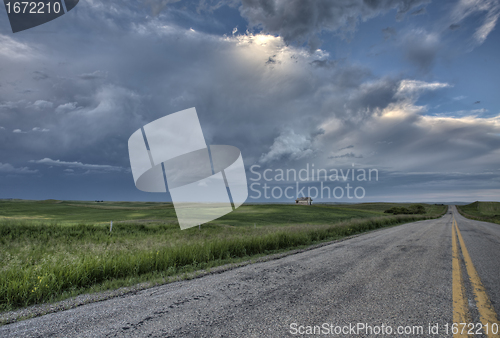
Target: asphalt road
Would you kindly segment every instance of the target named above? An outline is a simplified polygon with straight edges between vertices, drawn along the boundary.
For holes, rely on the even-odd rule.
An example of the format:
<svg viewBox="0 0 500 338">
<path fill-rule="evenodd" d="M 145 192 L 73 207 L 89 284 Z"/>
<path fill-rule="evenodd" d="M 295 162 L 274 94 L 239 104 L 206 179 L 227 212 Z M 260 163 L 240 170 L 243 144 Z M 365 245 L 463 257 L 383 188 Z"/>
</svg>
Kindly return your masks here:
<svg viewBox="0 0 500 338">
<path fill-rule="evenodd" d="M 376 332 L 387 333 L 390 325 L 393 337 L 452 337 L 451 331 L 445 333 L 446 324 L 451 328 L 454 318 L 461 317 L 480 324 L 482 311 L 488 315 L 500 313 L 500 225 L 468 220 L 460 216 L 454 207 L 450 207 L 449 213 L 440 219 L 416 222 L 369 233 L 351 239 L 276 260 L 246 266 L 222 273 L 148 289 L 135 294 L 112 299 L 0 327 L 0 336 L 17 337 L 280 337 L 311 336 L 315 329 L 319 336 L 356 337 L 376 337 Z M 479 290 L 471 269 L 471 263 L 483 288 Z M 429 334 L 429 324 L 438 324 L 438 332 Z M 454 233 L 460 233 L 453 245 Z M 491 304 L 481 305 L 485 298 Z M 362 329 L 361 323 L 372 327 Z M 459 229 L 454 231 L 455 219 Z M 397 333 L 402 329 L 410 334 Z"/>
</svg>

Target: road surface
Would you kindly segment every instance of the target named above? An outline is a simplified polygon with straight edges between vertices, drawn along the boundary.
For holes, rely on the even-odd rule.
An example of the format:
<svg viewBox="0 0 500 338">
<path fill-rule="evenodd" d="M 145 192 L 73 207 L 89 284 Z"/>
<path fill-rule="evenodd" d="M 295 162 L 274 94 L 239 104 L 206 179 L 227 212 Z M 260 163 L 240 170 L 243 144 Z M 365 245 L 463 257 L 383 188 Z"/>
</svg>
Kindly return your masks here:
<svg viewBox="0 0 500 338">
<path fill-rule="evenodd" d="M 449 208 L 449 212 L 440 219 L 416 222 L 369 233 L 350 239 L 276 260 L 246 266 L 222 273 L 152 288 L 140 292 L 0 327 L 0 336 L 15 337 L 282 337 L 313 336 L 362 337 L 380 336 L 407 337 L 453 337 L 451 324 L 456 320 L 474 324 L 474 337 L 499 337 L 491 332 L 486 336 L 477 328 L 487 325 L 494 330 L 500 309 L 500 225 L 468 220 L 459 215 L 454 206 Z M 467 337 L 459 333 L 454 337 Z"/>
</svg>

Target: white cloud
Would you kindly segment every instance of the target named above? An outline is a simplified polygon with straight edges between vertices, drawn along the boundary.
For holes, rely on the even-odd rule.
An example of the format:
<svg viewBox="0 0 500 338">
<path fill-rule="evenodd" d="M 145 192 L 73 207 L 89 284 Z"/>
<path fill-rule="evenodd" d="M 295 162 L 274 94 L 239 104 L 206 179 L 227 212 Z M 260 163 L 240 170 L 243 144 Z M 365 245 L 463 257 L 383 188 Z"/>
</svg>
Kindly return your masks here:
<svg viewBox="0 0 500 338">
<path fill-rule="evenodd" d="M 481 45 L 496 26 L 500 13 L 500 2 L 497 0 L 460 0 L 454 8 L 451 15 L 454 24 L 457 24 L 463 21 L 467 18 L 478 14 L 479 13 L 486 12 L 485 18 L 481 25 L 478 27 L 473 35 L 473 39 L 476 45 Z"/>
<path fill-rule="evenodd" d="M 333 118 L 321 126 L 326 132 L 316 140 L 317 147 L 321 149 L 329 149 L 332 145 L 357 144 L 355 155 L 362 157 L 354 161 L 350 158 L 343 159 L 338 157 L 338 152 L 333 153 L 334 163 L 348 163 L 352 161 L 358 164 L 401 173 L 414 172 L 427 172 L 431 169 L 437 173 L 446 174 L 451 172 L 476 173 L 480 170 L 485 170 L 498 168 L 498 156 L 500 156 L 500 116 L 485 118 L 470 115 L 470 111 L 464 112 L 464 116 L 437 116 L 421 115 L 423 108 L 405 100 L 391 104 L 379 114 L 375 114 L 357 124 L 354 128 L 344 129 L 342 121 L 337 118 Z"/>
<path fill-rule="evenodd" d="M 476 117 L 487 112 L 488 112 L 488 110 L 484 108 L 480 109 L 468 110 L 463 110 L 451 112 L 446 112 L 435 114 L 435 116 L 442 117 Z"/>
<path fill-rule="evenodd" d="M 25 43 L 19 42 L 9 36 L 0 34 L 0 55 L 4 58 L 19 61 L 25 61 L 30 59 L 36 56 L 34 49 Z"/>
<path fill-rule="evenodd" d="M 12 109 L 16 109 L 26 105 L 27 101 L 25 100 L 20 100 L 15 102 L 9 101 L 5 102 L 1 104 L 0 105 L 0 109 L 5 109 L 9 110 Z"/>
<path fill-rule="evenodd" d="M 19 174 L 33 174 L 38 172 L 38 170 L 31 170 L 27 167 L 22 167 L 16 168 L 12 165 L 8 163 L 1 163 L 0 161 L 0 173 Z"/>
<path fill-rule="evenodd" d="M 35 127 L 31 130 L 36 132 L 38 131 L 39 132 L 49 132 L 50 130 L 46 128 Z"/>
<path fill-rule="evenodd" d="M 41 100 L 37 100 L 31 105 L 27 107 L 32 108 L 39 110 L 51 109 L 53 107 L 53 103 L 49 101 Z"/>
<path fill-rule="evenodd" d="M 476 40 L 478 44 L 482 44 L 493 30 L 495 27 L 497 22 L 500 15 L 500 9 L 498 5 L 497 6 L 494 11 L 490 11 L 487 16 L 484 22 L 476 31 L 474 35 L 474 39 Z"/>
<path fill-rule="evenodd" d="M 51 158 L 45 158 L 40 160 L 30 160 L 29 163 L 42 164 L 52 166 L 59 166 L 71 168 L 84 169 L 93 171 L 110 172 L 124 171 L 126 169 L 121 167 L 108 165 L 85 164 L 81 162 L 71 162 L 49 159 Z"/>
<path fill-rule="evenodd" d="M 58 106 L 55 110 L 56 113 L 66 113 L 72 111 L 76 109 L 78 104 L 77 102 L 71 102 L 63 104 L 62 104 Z"/>
<path fill-rule="evenodd" d="M 108 73 L 103 71 L 98 70 L 91 73 L 86 73 L 79 75 L 79 78 L 86 80 L 103 79 L 105 79 L 108 75 Z"/>
<path fill-rule="evenodd" d="M 313 154 L 311 138 L 307 136 L 298 134 L 291 130 L 286 130 L 277 137 L 275 138 L 274 142 L 267 153 L 262 155 L 259 162 L 262 163 L 266 163 L 284 159 L 297 160 L 308 157 Z"/>
<path fill-rule="evenodd" d="M 417 80 L 410 80 L 406 79 L 401 81 L 398 89 L 395 95 L 397 97 L 403 97 L 412 96 L 420 94 L 425 91 L 432 91 L 444 88 L 451 87 L 451 85 L 446 83 L 434 82 L 431 83 Z"/>
<path fill-rule="evenodd" d="M 36 127 L 34 127 L 30 132 L 49 132 L 50 130 L 51 129 Z M 14 128 L 13 133 L 21 133 L 25 134 L 29 132 L 24 132 L 20 129 L 15 129 Z"/>
</svg>

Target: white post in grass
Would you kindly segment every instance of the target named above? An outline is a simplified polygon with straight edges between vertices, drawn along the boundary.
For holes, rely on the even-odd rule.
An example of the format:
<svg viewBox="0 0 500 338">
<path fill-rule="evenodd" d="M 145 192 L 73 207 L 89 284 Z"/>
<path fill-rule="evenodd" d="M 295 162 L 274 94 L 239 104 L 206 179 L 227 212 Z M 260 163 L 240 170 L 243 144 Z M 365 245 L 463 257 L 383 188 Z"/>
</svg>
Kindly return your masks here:
<svg viewBox="0 0 500 338">
<path fill-rule="evenodd" d="M 201 224 L 199 224 L 199 230 L 201 230 Z"/>
<path fill-rule="evenodd" d="M 111 234 L 113 223 L 113 221 L 111 221 L 110 224 L 110 232 Z"/>
<path fill-rule="evenodd" d="M 256 228 L 256 223 L 254 223 L 254 228 Z"/>
</svg>

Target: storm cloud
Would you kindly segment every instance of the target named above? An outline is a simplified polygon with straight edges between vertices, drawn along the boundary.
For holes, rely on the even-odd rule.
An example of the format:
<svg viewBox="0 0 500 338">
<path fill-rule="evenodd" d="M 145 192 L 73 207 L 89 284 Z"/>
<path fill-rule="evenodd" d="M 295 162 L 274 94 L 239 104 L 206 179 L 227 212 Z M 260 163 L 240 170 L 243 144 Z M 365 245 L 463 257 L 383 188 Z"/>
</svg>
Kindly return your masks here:
<svg viewBox="0 0 500 338">
<path fill-rule="evenodd" d="M 429 0 L 341 0 L 337 1 L 323 0 L 314 1 L 300 0 L 242 0 L 240 10 L 242 16 L 248 19 L 250 25 L 254 27 L 261 27 L 265 33 L 281 36 L 286 43 L 296 42 L 301 43 L 308 42 L 313 49 L 317 48 L 319 44 L 317 37 L 320 32 L 330 32 L 345 35 L 353 32 L 358 22 L 366 20 L 395 9 L 397 18 L 402 19 L 406 13 L 415 8 L 429 3 Z"/>
<path fill-rule="evenodd" d="M 127 140 L 134 131 L 157 118 L 195 106 L 208 144 L 229 144 L 240 148 L 247 167 L 257 163 L 263 167 L 301 168 L 308 163 L 316 163 L 317 167 L 377 167 L 388 180 L 380 191 L 394 187 L 421 185 L 415 177 L 444 184 L 460 178 L 498 179 L 500 121 L 498 116 L 480 116 L 469 109 L 459 114 L 429 115 L 427 105 L 418 101 L 427 94 L 447 95 L 455 84 L 400 71 L 381 75 L 367 65 L 331 55 L 329 51 L 318 48 L 317 38 L 321 32 L 352 35 L 357 24 L 393 10 L 400 21 L 411 11 L 424 8 L 428 1 L 282 1 L 278 0 L 258 1 L 243 0 L 238 8 L 250 27 L 261 27 L 259 31 L 225 35 L 179 26 L 172 18 L 177 2 L 94 1 L 80 3 L 70 23 L 62 19 L 49 23 L 46 28 L 59 31 L 57 42 L 49 33 L 29 33 L 15 37 L 0 29 L 0 57 L 2 61 L 0 84 L 0 114 L 1 174 L 37 174 L 48 180 L 57 181 L 59 171 L 77 177 L 90 171 L 97 176 L 115 177 L 117 186 L 127 186 L 127 199 L 137 195 L 129 171 Z M 402 57 L 426 73 L 431 72 L 439 53 L 442 36 L 430 29 L 413 28 L 388 33 L 402 49 Z M 455 22 L 462 22 L 469 12 L 454 17 Z M 96 190 L 102 189 L 102 181 L 92 181 Z M 144 4 L 159 6 L 152 17 L 150 8 Z"/>
</svg>

